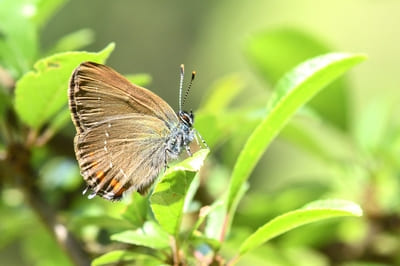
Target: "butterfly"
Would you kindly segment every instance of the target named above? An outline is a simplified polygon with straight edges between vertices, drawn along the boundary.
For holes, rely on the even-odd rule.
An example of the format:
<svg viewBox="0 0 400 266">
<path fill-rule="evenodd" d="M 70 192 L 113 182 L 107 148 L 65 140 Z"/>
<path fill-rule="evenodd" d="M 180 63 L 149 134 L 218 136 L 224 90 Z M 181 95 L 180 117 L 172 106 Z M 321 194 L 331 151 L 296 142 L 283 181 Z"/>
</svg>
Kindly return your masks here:
<svg viewBox="0 0 400 266">
<path fill-rule="evenodd" d="M 120 74 L 108 66 L 92 62 L 83 62 L 75 69 L 70 79 L 68 93 L 71 116 L 77 132 L 74 141 L 74 149 L 83 177 L 87 184 L 84 194 L 89 190 L 89 199 L 97 195 L 109 200 L 119 200 L 127 191 L 137 191 L 142 194 L 146 193 L 155 181 L 161 171 L 166 169 L 169 162 L 178 158 L 184 149 L 191 156 L 190 143 L 195 139 L 200 139 L 207 148 L 207 144 L 193 127 L 194 115 L 192 111 L 188 112 L 182 110 L 182 88 L 184 73 L 184 68 L 181 64 L 180 73 L 179 108 L 177 113 L 162 99 L 151 91 L 133 84 Z M 195 75 L 194 71 L 185 96 L 185 100 Z"/>
</svg>

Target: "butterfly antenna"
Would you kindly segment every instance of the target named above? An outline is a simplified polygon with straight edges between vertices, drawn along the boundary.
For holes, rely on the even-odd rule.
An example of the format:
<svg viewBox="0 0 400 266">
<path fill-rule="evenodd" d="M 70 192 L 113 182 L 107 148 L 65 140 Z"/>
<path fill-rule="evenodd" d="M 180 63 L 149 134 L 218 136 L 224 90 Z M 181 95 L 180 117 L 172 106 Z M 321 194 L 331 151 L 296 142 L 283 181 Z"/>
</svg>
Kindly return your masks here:
<svg viewBox="0 0 400 266">
<path fill-rule="evenodd" d="M 179 112 L 183 111 L 182 110 L 182 90 L 183 86 L 184 72 L 184 64 L 181 64 L 180 67 L 180 77 L 179 94 Z"/>
<path fill-rule="evenodd" d="M 185 104 L 186 100 L 192 85 L 194 79 L 196 75 L 196 72 L 194 71 L 193 70 L 190 82 L 184 96 L 183 101 L 183 105 Z"/>
</svg>

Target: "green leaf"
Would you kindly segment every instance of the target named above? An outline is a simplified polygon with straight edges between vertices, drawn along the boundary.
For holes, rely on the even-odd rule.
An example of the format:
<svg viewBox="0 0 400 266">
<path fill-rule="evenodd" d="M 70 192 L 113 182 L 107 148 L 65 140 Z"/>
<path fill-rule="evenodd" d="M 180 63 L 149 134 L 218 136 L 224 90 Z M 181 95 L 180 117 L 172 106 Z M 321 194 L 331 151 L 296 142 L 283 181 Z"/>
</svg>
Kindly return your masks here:
<svg viewBox="0 0 400 266">
<path fill-rule="evenodd" d="M 19 76 L 30 69 L 38 53 L 38 30 L 36 26 L 32 21 L 32 17 L 37 9 L 35 5 L 26 1 L 0 1 L 0 63 L 11 72 L 14 78 Z"/>
<path fill-rule="evenodd" d="M 194 199 L 196 192 L 197 192 L 200 185 L 200 175 L 196 175 L 190 184 L 190 185 L 187 191 L 184 203 L 183 212 L 185 213 L 197 211 L 199 207 L 200 203 L 195 201 Z M 194 210 L 193 207 L 196 207 Z"/>
<path fill-rule="evenodd" d="M 394 106 L 397 106 L 397 101 L 393 99 L 383 98 L 375 98 L 364 108 L 355 123 L 354 130 L 355 138 L 361 148 L 365 151 L 369 153 L 373 153 L 378 151 L 382 148 L 384 141 L 387 141 L 388 130 L 391 123 L 391 117 L 394 112 Z"/>
<path fill-rule="evenodd" d="M 54 133 L 61 129 L 69 122 L 71 118 L 70 111 L 68 107 L 66 107 L 61 110 L 61 111 L 57 113 L 50 123 L 49 128 Z"/>
<path fill-rule="evenodd" d="M 273 219 L 261 227 L 244 241 L 239 250 L 239 255 L 242 255 L 266 242 L 271 239 L 288 231 L 303 225 L 329 218 L 348 216 L 362 216 L 362 211 L 359 205 L 349 201 L 343 200 L 320 200 L 309 204 L 300 209 L 286 213 Z"/>
<path fill-rule="evenodd" d="M 199 171 L 209 151 L 208 149 L 202 149 L 194 154 L 194 155 L 168 169 L 165 174 L 157 184 L 150 198 L 152 211 L 157 220 L 166 231 L 173 235 L 177 235 L 180 227 L 183 211 L 185 199 L 187 192 L 196 172 Z"/>
<path fill-rule="evenodd" d="M 132 74 L 124 75 L 130 82 L 136 85 L 141 86 L 146 86 L 151 83 L 152 79 L 152 78 L 150 75 L 142 73 L 138 74 Z"/>
<path fill-rule="evenodd" d="M 58 53 L 68 51 L 72 51 L 80 49 L 90 44 L 94 41 L 94 34 L 92 30 L 88 29 L 83 29 L 76 31 L 66 35 L 61 38 L 51 50 L 49 53 L 50 54 Z"/>
<path fill-rule="evenodd" d="M 122 215 L 122 216 L 136 227 L 140 227 L 145 223 L 148 211 L 148 204 L 149 202 L 147 197 L 141 196 L 139 193 L 136 192 L 132 193 L 132 203 L 128 206 L 126 210 Z"/>
<path fill-rule="evenodd" d="M 282 75 L 298 64 L 309 58 L 332 51 L 330 47 L 314 36 L 300 30 L 288 28 L 278 28 L 280 29 L 271 30 L 257 34 L 251 38 L 246 47 L 246 53 L 249 59 L 261 76 L 269 82 L 275 84 Z M 317 111 L 323 117 L 339 128 L 346 129 L 348 125 L 348 86 L 348 82 L 342 77 L 331 83 L 331 84 L 314 98 L 310 101 L 309 105 Z"/>
<path fill-rule="evenodd" d="M 109 252 L 93 260 L 91 265 L 93 266 L 110 265 L 119 265 L 123 263 L 136 261 L 137 262 L 143 262 L 143 261 L 155 263 L 150 265 L 161 265 L 162 263 L 163 262 L 154 257 L 148 254 L 134 252 L 130 251 L 120 250 L 115 250 L 110 252 Z M 147 262 L 145 265 L 149 265 Z M 139 264 L 142 265 L 144 264 Z"/>
<path fill-rule="evenodd" d="M 148 247 L 154 249 L 161 249 L 168 248 L 170 242 L 168 233 L 163 230 L 158 224 L 152 221 L 146 221 L 142 227 L 136 230 L 129 230 L 119 233 L 111 235 L 111 239 L 117 241 L 125 243 Z"/>
<path fill-rule="evenodd" d="M 110 43 L 105 49 L 97 53 L 81 52 L 67 52 L 54 55 L 40 60 L 34 64 L 35 71 L 31 71 L 25 74 L 16 84 L 15 108 L 22 121 L 23 121 L 34 129 L 38 129 L 58 112 L 68 101 L 67 95 L 68 81 L 72 72 L 81 62 L 86 61 L 104 62 L 114 48 L 114 44 Z"/>
<path fill-rule="evenodd" d="M 267 106 L 267 115 L 264 119 L 253 132 L 247 141 L 237 160 L 233 170 L 232 176 L 229 188 L 228 201 L 228 210 L 230 210 L 243 184 L 247 180 L 255 166 L 267 147 L 297 110 L 314 96 L 321 89 L 350 68 L 366 59 L 364 55 L 344 53 L 330 53 L 309 60 L 303 63 L 288 73 L 278 82 L 277 87 L 270 99 Z"/>
<path fill-rule="evenodd" d="M 64 4 L 65 0 L 41 0 L 37 1 L 29 1 L 36 4 L 35 5 L 31 4 L 30 8 L 28 5 L 28 8 L 32 9 L 32 20 L 37 26 L 38 27 L 42 27 L 59 8 Z"/>
</svg>

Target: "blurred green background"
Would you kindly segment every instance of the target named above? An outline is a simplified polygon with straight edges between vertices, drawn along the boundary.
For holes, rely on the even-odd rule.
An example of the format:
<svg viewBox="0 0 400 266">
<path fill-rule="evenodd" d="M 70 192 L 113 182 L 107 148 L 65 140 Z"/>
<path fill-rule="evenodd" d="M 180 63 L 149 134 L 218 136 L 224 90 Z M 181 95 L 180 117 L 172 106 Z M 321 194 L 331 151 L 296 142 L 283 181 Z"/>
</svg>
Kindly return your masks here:
<svg viewBox="0 0 400 266">
<path fill-rule="evenodd" d="M 273 263 L 275 256 L 286 258 L 286 265 L 308 265 L 329 265 L 328 257 L 344 261 L 349 257 L 349 265 L 366 265 L 365 261 L 373 263 L 367 265 L 394 265 L 400 262 L 400 218 L 399 136 L 398 102 L 400 98 L 399 52 L 400 32 L 400 1 L 390 0 L 318 1 L 314 0 L 248 1 L 177 1 L 68 0 L 40 31 L 42 51 L 51 49 L 58 39 L 69 33 L 84 28 L 92 30 L 93 42 L 84 50 L 99 51 L 112 41 L 117 46 L 106 63 L 121 73 L 149 73 L 153 79 L 146 87 L 155 92 L 177 110 L 179 65 L 184 62 L 186 71 L 196 70 L 198 74 L 188 100 L 187 107 L 196 110 L 215 83 L 226 75 L 237 74 L 243 87 L 241 93 L 234 103 L 235 107 L 245 107 L 252 111 L 263 108 L 276 81 L 287 69 L 282 66 L 281 71 L 263 73 L 259 64 L 252 56 L 250 41 L 263 34 L 278 36 L 280 32 L 294 32 L 291 38 L 310 38 L 313 45 L 288 48 L 295 54 L 298 48 L 300 62 L 304 54 L 316 55 L 330 51 L 362 52 L 368 56 L 368 60 L 352 70 L 340 82 L 346 96 L 344 101 L 330 101 L 320 104 L 330 116 L 319 116 L 308 109 L 302 109 L 296 119 L 269 148 L 250 179 L 250 188 L 239 208 L 234 225 L 233 244 L 246 232 L 253 231 L 259 226 L 275 216 L 298 207 L 311 200 L 330 196 L 353 200 L 362 205 L 367 217 L 359 222 L 351 219 L 339 224 L 328 222 L 304 227 L 280 238 L 272 245 L 258 251 L 246 263 L 261 263 L 261 256 L 267 254 Z M 70 264 L 61 252 L 55 251 L 50 255 L 44 250 L 54 248 L 40 223 L 6 217 L 33 217 L 23 205 L 22 195 L 12 189 L 7 189 L 1 196 L 7 213 L 1 213 L 0 231 L 5 230 L 9 233 L 0 237 L 0 244 L 5 243 L 0 252 L 0 264 L 9 265 L 53 265 L 54 261 L 59 261 L 61 266 Z M 215 147 L 216 153 L 210 163 L 214 175 L 223 177 L 208 184 L 208 198 L 214 198 L 225 190 L 229 173 L 240 149 L 254 124 L 237 130 L 239 135 L 230 134 Z M 71 141 L 64 144 L 65 154 L 72 155 L 63 165 L 73 177 L 70 183 L 58 180 L 63 169 L 49 165 L 40 171 L 47 179 L 42 180 L 44 190 L 49 191 L 53 186 L 58 189 L 58 181 L 79 191 L 83 186 L 72 154 L 72 137 L 75 132 L 71 123 L 59 134 Z M 74 217 L 82 214 L 119 213 L 121 206 L 94 200 L 88 203 L 85 197 L 65 207 Z M 309 128 L 315 137 L 332 154 L 328 160 L 309 146 L 297 128 Z M 93 237 L 94 231 L 100 240 L 108 243 L 101 230 L 90 226 L 83 228 L 79 221 L 73 221 L 71 227 L 90 243 L 98 241 Z M 368 237 L 368 226 L 381 229 L 365 249 L 363 243 Z M 29 240 L 18 242 L 18 231 L 25 227 Z M 277 47 L 277 62 L 286 60 Z M 62 201 L 50 192 L 50 201 Z M 273 49 L 265 50 L 269 58 L 273 58 Z M 38 239 L 43 241 L 40 249 L 35 249 Z M 376 192 L 378 200 L 369 201 L 368 196 L 374 197 Z M 207 140 L 208 133 L 202 127 L 202 133 Z M 236 247 L 232 244 L 231 250 L 227 249 L 227 255 Z M 354 254 L 360 254 L 360 263 Z M 17 240 L 8 242 L 16 236 Z"/>
<path fill-rule="evenodd" d="M 97 51 L 111 41 L 115 41 L 118 47 L 107 62 L 122 73 L 146 72 L 152 74 L 154 82 L 149 87 L 161 95 L 172 105 L 176 102 L 178 79 L 178 68 L 181 63 L 185 64 L 187 70 L 196 69 L 198 74 L 192 98 L 197 99 L 211 83 L 225 74 L 236 72 L 244 73 L 255 79 L 243 54 L 243 45 L 255 33 L 279 27 L 294 27 L 317 37 L 337 51 L 362 52 L 370 56 L 367 62 L 352 72 L 353 89 L 350 93 L 354 104 L 354 116 L 369 103 L 371 99 L 397 94 L 400 78 L 398 74 L 398 64 L 400 57 L 397 44 L 400 33 L 398 14 L 400 10 L 400 2 L 393 0 L 376 1 L 370 0 L 336 1 L 294 0 L 272 1 L 175 1 L 120 1 L 94 0 L 78 1 L 70 0 L 53 17 L 43 30 L 43 47 L 49 47 L 56 40 L 67 33 L 83 28 L 92 29 L 95 33 L 95 41 L 87 49 Z M 253 93 L 255 81 L 249 87 Z"/>
<path fill-rule="evenodd" d="M 326 1 L 304 0 L 265 1 L 258 0 L 250 1 L 115 1 L 100 0 L 76 1 L 68 1 L 43 29 L 44 47 L 49 47 L 54 41 L 67 33 L 83 28 L 90 28 L 95 32 L 94 43 L 86 48 L 95 51 L 102 49 L 110 41 L 116 42 L 117 47 L 107 63 L 122 73 L 151 73 L 153 82 L 147 87 L 158 94 L 176 109 L 177 103 L 179 64 L 184 63 L 187 71 L 196 70 L 198 75 L 189 98 L 187 106 L 195 110 L 206 91 L 216 80 L 228 74 L 239 73 L 247 78 L 243 100 L 258 99 L 274 86 L 274 82 L 264 83 L 262 78 L 255 73 L 244 52 L 246 43 L 254 35 L 261 32 L 283 28 L 293 28 L 311 35 L 335 51 L 361 52 L 368 55 L 368 61 L 351 71 L 351 88 L 346 88 L 350 104 L 349 117 L 353 122 L 358 121 L 364 109 L 376 101 L 392 101 L 400 96 L 399 88 L 400 78 L 398 71 L 400 56 L 397 39 L 400 35 L 400 21 L 397 16 L 400 11 L 400 2 L 393 0 L 381 1 L 353 0 Z M 285 167 L 289 164 L 303 166 L 300 171 L 314 170 L 318 166 L 304 167 L 307 160 L 283 143 L 275 143 L 267 153 L 266 158 L 260 165 L 268 164 L 268 172 L 277 172 L 281 176 L 298 174 L 299 167 Z M 276 155 L 284 148 L 283 159 Z M 350 123 L 350 130 L 354 130 L 354 123 Z"/>
</svg>

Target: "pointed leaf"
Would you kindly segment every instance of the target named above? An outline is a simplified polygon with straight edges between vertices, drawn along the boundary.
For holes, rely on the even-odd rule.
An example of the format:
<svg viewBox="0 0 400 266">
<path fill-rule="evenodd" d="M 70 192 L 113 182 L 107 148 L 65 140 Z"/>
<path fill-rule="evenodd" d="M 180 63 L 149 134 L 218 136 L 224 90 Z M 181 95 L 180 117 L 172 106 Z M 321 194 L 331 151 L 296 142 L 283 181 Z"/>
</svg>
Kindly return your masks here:
<svg viewBox="0 0 400 266">
<path fill-rule="evenodd" d="M 288 231 L 303 225 L 329 218 L 348 216 L 362 216 L 362 211 L 360 206 L 352 202 L 344 200 L 320 200 L 309 204 L 298 210 L 292 211 L 277 217 L 267 223 L 247 238 L 240 247 L 239 254 L 242 255 L 266 242 L 271 239 Z"/>
<path fill-rule="evenodd" d="M 199 171 L 209 151 L 208 149 L 202 149 L 182 162 L 168 169 L 165 174 L 157 184 L 150 198 L 152 211 L 157 220 L 166 231 L 173 235 L 178 235 L 182 217 L 185 198 L 191 182 L 194 177 L 196 172 Z"/>
<path fill-rule="evenodd" d="M 267 147 L 297 110 L 308 101 L 325 86 L 352 67 L 366 59 L 364 55 L 344 53 L 330 53 L 309 60 L 303 63 L 288 73 L 278 82 L 277 87 L 270 99 L 267 108 L 267 115 L 265 118 L 253 132 L 247 141 L 237 160 L 233 171 L 229 189 L 228 202 L 228 209 L 231 209 L 241 187 L 247 179 Z"/>
<path fill-rule="evenodd" d="M 275 84 L 278 80 L 283 75 L 298 64 L 312 57 L 329 52 L 332 50 L 329 46 L 321 41 L 315 36 L 301 30 L 289 28 L 279 28 L 257 34 L 251 38 L 246 47 L 246 51 L 249 59 L 259 73 L 270 83 Z M 348 84 L 344 78 L 340 77 L 329 85 L 320 93 L 310 101 L 308 105 L 313 108 L 323 117 L 339 128 L 344 129 L 348 126 L 348 92 L 347 94 Z"/>
</svg>

